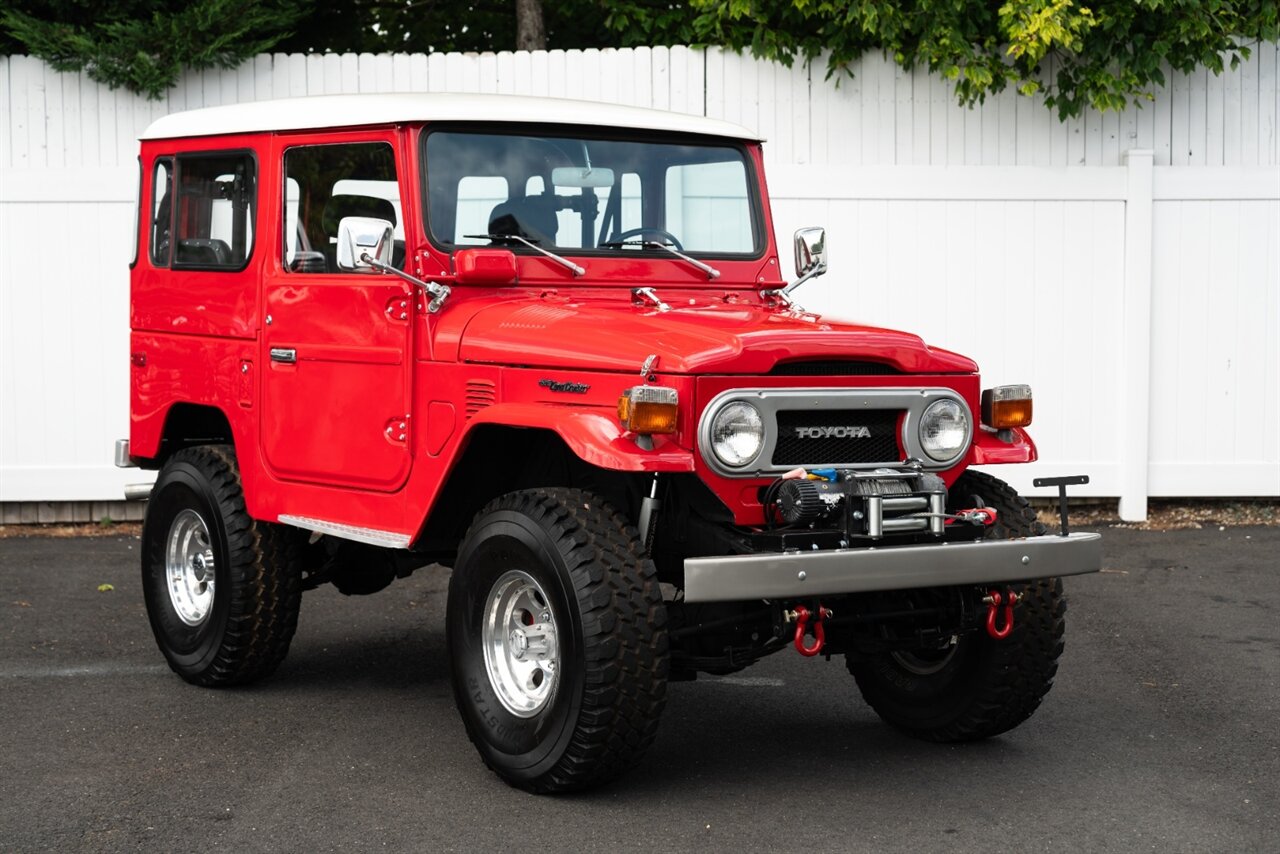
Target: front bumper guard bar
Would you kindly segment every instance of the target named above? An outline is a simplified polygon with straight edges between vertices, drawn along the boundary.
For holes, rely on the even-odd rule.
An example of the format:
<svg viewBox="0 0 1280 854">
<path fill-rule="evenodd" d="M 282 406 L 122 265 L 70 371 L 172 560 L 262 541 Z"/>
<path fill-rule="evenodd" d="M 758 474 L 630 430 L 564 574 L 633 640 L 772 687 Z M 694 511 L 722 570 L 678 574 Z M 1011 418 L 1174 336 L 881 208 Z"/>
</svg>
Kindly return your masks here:
<svg viewBox="0 0 1280 854">
<path fill-rule="evenodd" d="M 1101 535 L 1094 533 L 1072 533 L 1066 536 L 1048 535 L 1015 539 L 775 554 L 756 554 L 685 559 L 685 602 L 700 602 L 795 599 L 816 596 L 960 585 L 989 585 L 1098 572 L 1101 564 Z"/>
</svg>

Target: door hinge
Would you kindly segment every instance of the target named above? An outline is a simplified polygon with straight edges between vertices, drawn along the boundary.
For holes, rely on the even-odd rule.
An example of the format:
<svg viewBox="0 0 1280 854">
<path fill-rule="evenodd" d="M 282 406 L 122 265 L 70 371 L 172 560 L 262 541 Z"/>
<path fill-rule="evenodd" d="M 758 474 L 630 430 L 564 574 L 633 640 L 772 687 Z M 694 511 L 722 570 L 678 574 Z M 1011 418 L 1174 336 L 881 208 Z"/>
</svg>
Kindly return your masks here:
<svg viewBox="0 0 1280 854">
<path fill-rule="evenodd" d="M 384 430 L 384 435 L 386 439 L 394 444 L 406 444 L 408 435 L 409 415 L 399 415 L 391 418 L 387 421 Z"/>
<path fill-rule="evenodd" d="M 388 319 L 397 322 L 407 322 L 410 315 L 410 297 L 406 295 L 401 295 L 391 298 L 387 303 L 384 312 Z"/>
</svg>

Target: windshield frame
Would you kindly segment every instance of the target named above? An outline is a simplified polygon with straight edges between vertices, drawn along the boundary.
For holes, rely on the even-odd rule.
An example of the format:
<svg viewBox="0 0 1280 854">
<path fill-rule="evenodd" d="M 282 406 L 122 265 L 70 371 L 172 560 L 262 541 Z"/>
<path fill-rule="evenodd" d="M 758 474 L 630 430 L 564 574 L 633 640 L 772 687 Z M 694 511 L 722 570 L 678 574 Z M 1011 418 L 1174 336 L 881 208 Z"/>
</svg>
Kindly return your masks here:
<svg viewBox="0 0 1280 854">
<path fill-rule="evenodd" d="M 446 121 L 424 125 L 419 135 L 418 152 L 420 182 L 419 191 L 423 233 L 428 243 L 436 250 L 448 256 L 461 249 L 490 248 L 483 244 L 453 244 L 438 240 L 431 227 L 428 191 L 430 175 L 427 149 L 428 137 L 437 132 L 462 133 L 519 137 L 549 136 L 571 140 L 589 140 L 684 145 L 731 149 L 738 153 L 744 163 L 753 247 L 750 252 L 710 252 L 683 250 L 689 255 L 698 259 L 747 262 L 762 260 L 768 251 L 769 243 L 759 167 L 750 146 L 745 141 L 724 137 L 639 130 L 631 128 L 600 128 L 584 125 L 560 123 L 518 124 L 503 122 Z M 634 258 L 661 259 L 679 263 L 678 259 L 659 249 L 646 248 L 581 248 L 556 245 L 545 247 L 559 255 L 614 259 Z M 535 250 L 515 244 L 502 243 L 501 247 L 521 256 L 538 255 Z"/>
</svg>

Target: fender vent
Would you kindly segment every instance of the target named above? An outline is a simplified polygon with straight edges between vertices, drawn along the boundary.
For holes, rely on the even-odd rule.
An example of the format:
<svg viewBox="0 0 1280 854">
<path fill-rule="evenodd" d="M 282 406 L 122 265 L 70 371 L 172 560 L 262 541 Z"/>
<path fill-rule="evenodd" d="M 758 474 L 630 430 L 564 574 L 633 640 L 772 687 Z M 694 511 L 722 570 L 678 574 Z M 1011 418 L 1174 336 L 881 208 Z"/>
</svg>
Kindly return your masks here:
<svg viewBox="0 0 1280 854">
<path fill-rule="evenodd" d="M 496 399 L 496 382 L 489 380 L 469 380 L 466 385 L 465 398 L 465 414 L 467 419 L 471 418 L 477 413 L 488 406 L 493 405 Z"/>
</svg>

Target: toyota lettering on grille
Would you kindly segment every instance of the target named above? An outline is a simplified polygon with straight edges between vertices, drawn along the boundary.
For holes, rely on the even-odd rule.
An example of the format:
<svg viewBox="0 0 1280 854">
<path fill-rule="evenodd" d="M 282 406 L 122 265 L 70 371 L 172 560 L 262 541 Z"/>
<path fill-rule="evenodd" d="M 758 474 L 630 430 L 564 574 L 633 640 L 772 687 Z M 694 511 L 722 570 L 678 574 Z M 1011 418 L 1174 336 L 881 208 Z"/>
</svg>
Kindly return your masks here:
<svg viewBox="0 0 1280 854">
<path fill-rule="evenodd" d="M 793 428 L 796 435 L 802 439 L 850 438 L 871 438 L 871 432 L 867 426 L 819 426 L 817 427 L 799 427 Z"/>
</svg>

